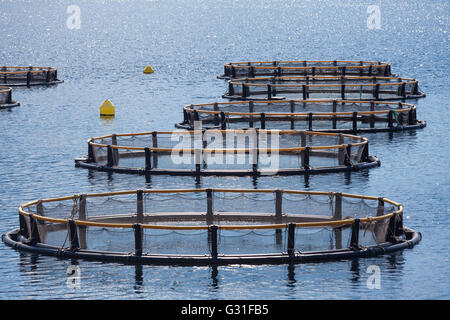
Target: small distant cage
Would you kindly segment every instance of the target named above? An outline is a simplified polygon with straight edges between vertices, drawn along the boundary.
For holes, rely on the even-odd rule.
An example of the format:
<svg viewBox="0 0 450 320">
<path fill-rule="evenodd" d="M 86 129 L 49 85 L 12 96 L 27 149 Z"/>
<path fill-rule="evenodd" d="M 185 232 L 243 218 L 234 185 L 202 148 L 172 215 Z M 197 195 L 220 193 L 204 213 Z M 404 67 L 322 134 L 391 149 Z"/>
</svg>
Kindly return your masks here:
<svg viewBox="0 0 450 320">
<path fill-rule="evenodd" d="M 203 128 L 233 129 L 248 128 L 273 129 L 294 129 L 323 132 L 336 132 L 357 134 L 363 132 L 384 132 L 417 129 L 425 127 L 427 122 L 417 119 L 416 106 L 411 104 L 400 102 L 345 100 L 274 100 L 256 101 L 243 101 L 222 102 L 185 105 L 183 111 L 183 122 L 176 124 L 175 127 L 191 130 L 195 128 L 196 123 L 200 122 Z"/>
<path fill-rule="evenodd" d="M 403 205 L 385 198 L 333 192 L 262 189 L 255 190 L 241 189 L 185 189 L 181 190 L 139 190 L 77 195 L 32 201 L 19 207 L 19 228 L 1 236 L 4 243 L 18 250 L 70 259 L 81 259 L 127 263 L 179 265 L 273 264 L 292 264 L 372 257 L 411 248 L 421 240 L 421 234 L 403 225 Z"/>
<path fill-rule="evenodd" d="M 27 67 L 15 66 L 4 66 L 0 68 L 0 85 L 15 86 L 23 86 L 46 85 L 50 85 L 62 83 L 63 81 L 58 79 L 57 73 L 57 69 L 50 67 L 35 67 L 31 66 Z"/>
<path fill-rule="evenodd" d="M 334 76 L 338 75 L 373 76 L 391 76 L 391 67 L 390 63 L 370 61 L 341 61 L 343 60 L 327 61 L 269 61 L 247 62 L 241 62 L 229 63 L 224 65 L 224 74 L 217 77 L 221 79 L 229 79 L 246 77 L 250 78 L 272 76 L 305 76 L 328 75 Z"/>
<path fill-rule="evenodd" d="M 415 99 L 425 97 L 425 94 L 419 90 L 418 81 L 412 78 L 361 76 L 292 76 L 290 77 L 270 77 L 248 78 L 233 79 L 228 81 L 228 90 L 223 96 L 223 98 L 238 100 L 270 100 L 297 99 L 327 99 L 370 100 L 394 100 Z"/>
<path fill-rule="evenodd" d="M 265 130 L 257 129 L 235 130 L 212 130 L 205 130 L 114 134 L 88 139 L 88 156 L 75 159 L 75 166 L 83 168 L 101 171 L 147 175 L 153 174 L 203 176 L 208 175 L 225 176 L 296 175 L 353 171 L 380 166 L 380 161 L 374 156 L 369 154 L 369 142 L 367 138 L 348 134 L 314 132 L 298 130 Z"/>
<path fill-rule="evenodd" d="M 13 107 L 20 106 L 20 103 L 12 99 L 12 89 L 9 87 L 1 87 L 0 85 L 0 109 L 12 108 Z"/>
</svg>

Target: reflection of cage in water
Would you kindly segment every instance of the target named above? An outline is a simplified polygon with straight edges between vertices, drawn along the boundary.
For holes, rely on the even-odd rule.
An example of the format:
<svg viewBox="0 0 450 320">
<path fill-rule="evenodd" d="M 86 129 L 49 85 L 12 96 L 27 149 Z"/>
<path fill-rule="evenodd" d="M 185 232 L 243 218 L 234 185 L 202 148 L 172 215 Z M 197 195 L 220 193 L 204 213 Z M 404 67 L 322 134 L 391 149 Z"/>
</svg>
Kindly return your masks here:
<svg viewBox="0 0 450 320">
<path fill-rule="evenodd" d="M 57 69 L 50 67 L 34 67 L 32 66 L 26 67 L 8 66 L 0 67 L 0 85 L 3 84 L 10 86 L 22 86 L 45 85 L 51 85 L 61 83 L 64 81 L 57 79 Z"/>
<path fill-rule="evenodd" d="M 88 157 L 75 159 L 75 166 L 94 170 L 124 173 L 148 174 L 183 175 L 199 176 L 204 175 L 231 175 L 235 176 L 254 175 L 290 175 L 324 173 L 359 170 L 379 166 L 380 162 L 376 157 L 369 155 L 367 138 L 348 134 L 326 133 L 295 130 L 262 130 L 258 129 L 236 130 L 205 130 L 116 134 L 93 138 L 88 141 Z"/>
<path fill-rule="evenodd" d="M 184 110 L 184 118 L 182 123 L 176 124 L 176 128 L 193 129 L 196 121 L 200 121 L 203 128 L 237 129 L 245 127 L 250 128 L 273 129 L 296 129 L 323 132 L 345 132 L 355 134 L 361 132 L 380 132 L 416 129 L 426 127 L 426 122 L 416 118 L 416 106 L 402 102 L 333 100 L 273 100 L 251 101 L 235 101 L 185 105 Z"/>
<path fill-rule="evenodd" d="M 340 193 L 285 190 L 207 189 L 188 189 L 184 190 L 140 190 L 80 195 L 32 201 L 19 207 L 19 218 L 20 228 L 2 236 L 2 241 L 16 249 L 66 258 L 78 258 L 133 263 L 166 264 L 286 263 L 300 263 L 360 257 L 369 257 L 413 247 L 421 240 L 421 234 L 403 226 L 403 206 L 389 199 Z"/>
<path fill-rule="evenodd" d="M 224 65 L 224 74 L 217 78 L 227 79 L 247 77 L 252 78 L 264 76 L 292 76 L 341 75 L 372 76 L 391 76 L 391 65 L 383 62 L 367 61 L 260 61 L 256 62 L 245 62 L 229 63 Z"/>
<path fill-rule="evenodd" d="M 17 101 L 12 100 L 12 89 L 8 87 L 1 87 L 0 85 L 0 109 L 13 107 L 20 106 L 20 103 L 16 102 Z"/>
<path fill-rule="evenodd" d="M 392 100 L 413 99 L 425 97 L 424 93 L 419 91 L 418 81 L 415 79 L 394 77 L 344 76 L 299 76 L 295 77 L 273 77 L 245 78 L 233 79 L 228 81 L 228 90 L 223 96 L 224 98 L 238 100 L 282 100 L 287 98 L 294 99 L 302 98 L 303 100 L 310 99 L 319 99 L 378 100 Z"/>
</svg>

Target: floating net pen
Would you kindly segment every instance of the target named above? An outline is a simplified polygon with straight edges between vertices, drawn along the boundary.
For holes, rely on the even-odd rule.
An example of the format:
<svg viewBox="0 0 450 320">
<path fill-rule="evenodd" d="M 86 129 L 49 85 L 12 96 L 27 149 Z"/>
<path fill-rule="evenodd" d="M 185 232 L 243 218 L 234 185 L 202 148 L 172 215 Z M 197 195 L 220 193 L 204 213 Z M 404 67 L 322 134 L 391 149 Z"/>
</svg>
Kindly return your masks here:
<svg viewBox="0 0 450 320">
<path fill-rule="evenodd" d="M 52 85 L 64 82 L 58 79 L 57 74 L 57 69 L 50 67 L 35 67 L 31 66 L 27 67 L 13 66 L 4 66 L 0 68 L 0 85 L 15 86 L 23 86 L 46 85 Z"/>
<path fill-rule="evenodd" d="M 0 85 L 0 109 L 12 108 L 13 107 L 20 106 L 20 103 L 12 99 L 12 89 L 8 87 L 1 87 Z"/>
<path fill-rule="evenodd" d="M 357 134 L 363 132 L 367 133 L 396 131 L 418 129 L 425 127 L 427 122 L 417 119 L 416 106 L 411 104 L 401 102 L 345 100 L 272 100 L 256 101 L 251 100 L 247 101 L 236 101 L 186 105 L 183 109 L 183 122 L 176 124 L 175 127 L 191 130 L 195 128 L 196 123 L 201 123 L 203 128 L 233 129 L 248 128 L 273 129 L 295 129 L 322 132 L 336 132 Z"/>
<path fill-rule="evenodd" d="M 139 190 L 77 195 L 32 201 L 19 207 L 19 227 L 1 236 L 3 242 L 17 250 L 69 259 L 81 259 L 130 263 L 178 265 L 271 264 L 306 263 L 358 258 L 367 258 L 411 248 L 421 240 L 421 234 L 403 225 L 403 205 L 385 198 L 333 192 L 319 192 L 290 190 L 204 189 L 188 189 L 184 190 Z"/>
<path fill-rule="evenodd" d="M 419 90 L 417 79 L 393 77 L 347 76 L 298 76 L 296 77 L 271 77 L 249 78 L 233 79 L 228 81 L 228 90 L 222 97 L 233 100 L 253 100 L 316 99 L 381 100 L 394 100 L 415 99 L 425 97 L 425 94 Z"/>
<path fill-rule="evenodd" d="M 353 171 L 380 166 L 380 161 L 374 156 L 369 154 L 368 138 L 348 134 L 326 133 L 295 130 L 265 130 L 257 129 L 235 130 L 212 130 L 205 130 L 114 134 L 88 139 L 88 156 L 75 159 L 75 166 L 100 171 L 139 174 L 144 175 L 151 174 L 201 176 L 209 175 L 224 176 L 295 175 Z"/>
<path fill-rule="evenodd" d="M 243 62 L 229 63 L 224 65 L 224 74 L 217 77 L 221 79 L 229 79 L 246 77 L 250 78 L 272 76 L 298 76 L 337 75 L 376 76 L 391 76 L 391 65 L 385 62 L 365 61 L 338 61 L 271 61 Z"/>
</svg>

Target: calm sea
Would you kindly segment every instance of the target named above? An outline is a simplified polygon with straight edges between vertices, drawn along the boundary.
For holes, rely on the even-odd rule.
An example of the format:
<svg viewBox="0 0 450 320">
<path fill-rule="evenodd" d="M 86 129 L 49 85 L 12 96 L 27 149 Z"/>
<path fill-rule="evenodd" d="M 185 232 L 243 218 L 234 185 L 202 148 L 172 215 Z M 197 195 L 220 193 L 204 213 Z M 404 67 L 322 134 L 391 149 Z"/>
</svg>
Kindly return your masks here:
<svg viewBox="0 0 450 320">
<path fill-rule="evenodd" d="M 416 131 L 367 135 L 371 143 L 370 151 L 382 161 L 381 167 L 348 175 L 340 174 L 313 176 L 307 181 L 300 177 L 265 177 L 257 180 L 256 188 L 282 188 L 345 192 L 387 197 L 405 205 L 405 224 L 422 232 L 423 240 L 414 249 L 378 258 L 294 266 L 230 266 L 213 269 L 206 267 L 135 266 L 79 261 L 81 280 L 79 288 L 68 288 L 66 271 L 72 261 L 20 253 L 0 243 L 0 299 L 386 299 L 446 299 L 450 298 L 449 245 L 449 129 L 449 1 L 443 1 L 292 1 L 245 1 L 134 1 L 54 0 L 12 1 L 0 0 L 0 65 L 31 65 L 56 67 L 63 84 L 57 86 L 14 89 L 13 98 L 21 102 L 21 107 L 0 111 L 0 234 L 18 227 L 17 205 L 34 199 L 73 194 L 143 188 L 194 188 L 198 186 L 193 178 L 154 176 L 149 184 L 143 177 L 126 175 L 90 174 L 86 170 L 74 168 L 74 158 L 85 155 L 87 138 L 104 134 L 173 129 L 174 123 L 182 120 L 182 105 L 219 101 L 226 88 L 224 81 L 216 79 L 226 62 L 268 60 L 375 60 L 391 62 L 393 72 L 405 77 L 415 77 L 427 97 L 418 101 L 418 118 L 427 121 L 427 128 Z M 200 187 L 255 187 L 252 178 L 225 178 L 209 177 L 201 180 Z M 109 121 L 98 118 L 99 106 L 107 98 L 116 105 L 116 117 Z M 379 4 L 381 29 L 367 28 L 368 6 Z M 369 289 L 366 284 L 371 264 L 381 269 L 381 289 Z M 80 7 L 80 29 L 70 29 L 67 24 L 69 5 Z M 147 64 L 157 71 L 150 76 L 141 74 Z"/>
</svg>

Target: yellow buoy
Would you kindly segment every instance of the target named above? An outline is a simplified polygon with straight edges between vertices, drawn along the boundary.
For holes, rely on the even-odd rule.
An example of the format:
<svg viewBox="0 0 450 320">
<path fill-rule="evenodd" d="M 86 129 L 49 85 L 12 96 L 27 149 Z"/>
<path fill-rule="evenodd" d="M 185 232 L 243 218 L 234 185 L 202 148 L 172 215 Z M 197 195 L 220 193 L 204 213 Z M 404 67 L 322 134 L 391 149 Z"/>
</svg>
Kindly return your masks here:
<svg viewBox="0 0 450 320">
<path fill-rule="evenodd" d="M 112 104 L 110 100 L 105 100 L 100 107 L 100 116 L 115 116 L 115 108 L 113 104 Z"/>
<path fill-rule="evenodd" d="M 144 70 L 142 71 L 146 74 L 150 74 L 154 72 L 154 69 L 150 66 L 146 66 Z"/>
</svg>

